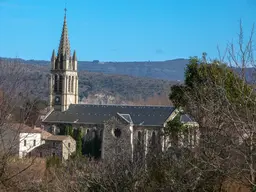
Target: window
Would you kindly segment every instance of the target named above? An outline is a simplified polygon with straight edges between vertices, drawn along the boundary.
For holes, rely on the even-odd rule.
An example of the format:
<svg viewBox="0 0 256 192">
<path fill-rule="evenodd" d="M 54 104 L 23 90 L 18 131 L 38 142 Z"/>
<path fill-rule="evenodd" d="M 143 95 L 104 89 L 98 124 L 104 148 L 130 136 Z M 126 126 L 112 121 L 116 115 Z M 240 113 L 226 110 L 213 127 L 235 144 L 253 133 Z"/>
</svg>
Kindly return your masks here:
<svg viewBox="0 0 256 192">
<path fill-rule="evenodd" d="M 26 146 L 26 140 L 24 140 L 24 146 Z"/>
<path fill-rule="evenodd" d="M 53 151 L 52 156 L 55 157 L 55 152 L 54 153 Z"/>
<path fill-rule="evenodd" d="M 152 134 L 152 142 L 151 140 L 153 146 L 154 145 L 156 144 L 156 135 L 154 131 Z"/>
<path fill-rule="evenodd" d="M 72 76 L 71 85 L 71 91 L 73 94 L 74 88 L 74 76 Z"/>
<path fill-rule="evenodd" d="M 40 153 L 40 157 L 43 157 L 43 155 L 41 151 Z"/>
<path fill-rule="evenodd" d="M 36 146 L 36 140 L 33 141 L 33 146 Z"/>
<path fill-rule="evenodd" d="M 56 147 L 56 142 L 53 142 L 53 147 Z"/>
<path fill-rule="evenodd" d="M 142 135 L 140 131 L 138 133 L 138 145 L 142 144 Z"/>
<path fill-rule="evenodd" d="M 58 84 L 58 75 L 55 75 L 54 78 L 54 92 L 57 92 L 58 90 L 58 86 L 57 88 Z"/>
<path fill-rule="evenodd" d="M 63 76 L 60 75 L 59 78 L 59 92 L 62 93 L 62 88 L 63 80 Z"/>
<path fill-rule="evenodd" d="M 121 130 L 119 128 L 115 128 L 114 131 L 114 136 L 118 138 L 121 136 Z"/>
<path fill-rule="evenodd" d="M 71 90 L 71 76 L 68 76 L 68 92 L 72 91 Z"/>
<path fill-rule="evenodd" d="M 70 144 L 69 142 L 68 145 L 69 149 L 71 145 Z"/>
</svg>

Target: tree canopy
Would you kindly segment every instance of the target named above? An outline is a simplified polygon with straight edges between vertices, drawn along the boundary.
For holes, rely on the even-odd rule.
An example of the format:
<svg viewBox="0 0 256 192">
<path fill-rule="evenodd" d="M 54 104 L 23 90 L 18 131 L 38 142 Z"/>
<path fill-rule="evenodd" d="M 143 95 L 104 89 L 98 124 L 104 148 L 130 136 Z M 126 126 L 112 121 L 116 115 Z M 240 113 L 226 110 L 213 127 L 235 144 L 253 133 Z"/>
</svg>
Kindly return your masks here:
<svg viewBox="0 0 256 192">
<path fill-rule="evenodd" d="M 201 101 L 205 100 L 208 95 L 209 91 L 214 89 L 217 95 L 218 100 L 221 97 L 226 97 L 227 101 L 233 104 L 246 105 L 248 106 L 253 104 L 256 96 L 252 95 L 253 91 L 252 87 L 242 80 L 239 75 L 226 65 L 215 60 L 210 63 L 206 62 L 206 58 L 200 59 L 196 57 L 191 57 L 189 63 L 185 71 L 185 80 L 184 85 L 175 85 L 171 87 L 171 91 L 170 98 L 174 104 L 174 105 L 183 107 L 187 105 L 189 99 L 194 95 L 198 96 L 192 99 L 196 99 Z"/>
</svg>

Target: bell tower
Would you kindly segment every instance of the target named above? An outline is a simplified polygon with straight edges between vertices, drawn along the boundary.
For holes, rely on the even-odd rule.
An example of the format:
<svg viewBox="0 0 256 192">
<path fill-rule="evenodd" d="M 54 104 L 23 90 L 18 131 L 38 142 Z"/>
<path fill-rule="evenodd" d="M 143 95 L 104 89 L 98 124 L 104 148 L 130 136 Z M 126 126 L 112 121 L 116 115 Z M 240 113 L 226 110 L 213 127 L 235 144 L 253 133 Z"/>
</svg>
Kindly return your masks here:
<svg viewBox="0 0 256 192">
<path fill-rule="evenodd" d="M 70 104 L 78 104 L 78 81 L 77 66 L 77 62 L 76 51 L 73 52 L 73 56 L 71 56 L 70 44 L 68 37 L 68 31 L 66 17 L 66 7 L 65 12 L 64 20 L 61 37 L 57 55 L 55 54 L 55 50 L 53 50 L 51 60 L 51 66 L 49 84 L 50 91 L 49 95 L 50 101 L 50 107 L 56 110 L 60 111 L 64 111 L 68 109 Z"/>
</svg>

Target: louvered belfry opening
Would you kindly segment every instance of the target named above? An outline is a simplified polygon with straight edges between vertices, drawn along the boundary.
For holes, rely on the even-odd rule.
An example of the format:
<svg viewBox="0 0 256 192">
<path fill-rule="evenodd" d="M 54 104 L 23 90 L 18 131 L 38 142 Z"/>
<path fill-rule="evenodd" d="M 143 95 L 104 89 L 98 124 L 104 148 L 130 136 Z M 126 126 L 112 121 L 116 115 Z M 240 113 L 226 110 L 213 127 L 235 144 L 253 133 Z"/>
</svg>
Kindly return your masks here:
<svg viewBox="0 0 256 192">
<path fill-rule="evenodd" d="M 62 88 L 63 84 L 63 77 L 64 76 L 60 75 L 59 80 L 59 93 L 62 93 L 63 87 Z"/>
</svg>

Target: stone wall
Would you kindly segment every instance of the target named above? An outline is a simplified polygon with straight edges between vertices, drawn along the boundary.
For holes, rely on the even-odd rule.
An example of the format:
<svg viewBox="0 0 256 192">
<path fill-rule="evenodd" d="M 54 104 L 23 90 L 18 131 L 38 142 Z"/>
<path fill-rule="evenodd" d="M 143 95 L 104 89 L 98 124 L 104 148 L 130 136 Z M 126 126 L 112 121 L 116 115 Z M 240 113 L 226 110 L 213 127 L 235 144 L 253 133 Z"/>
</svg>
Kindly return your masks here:
<svg viewBox="0 0 256 192">
<path fill-rule="evenodd" d="M 63 141 L 62 146 L 62 156 L 64 160 L 67 160 L 70 156 L 71 155 L 74 153 L 75 153 L 76 149 L 76 141 L 70 137 L 69 138 Z"/>
<path fill-rule="evenodd" d="M 47 157 L 56 156 L 60 158 L 62 161 L 62 141 L 56 141 L 46 140 L 45 143 L 38 147 L 34 149 L 31 153 L 32 156 L 43 157 Z"/>
<path fill-rule="evenodd" d="M 133 143 L 132 136 L 132 131 L 129 124 L 116 117 L 113 117 L 105 123 L 104 128 L 103 134 L 102 151 L 102 158 L 105 160 L 112 160 L 116 159 L 121 160 L 132 160 L 132 141 Z"/>
<path fill-rule="evenodd" d="M 133 128 L 134 134 L 133 132 L 134 153 L 134 157 L 136 157 L 138 159 L 144 159 L 148 153 L 155 153 L 159 151 L 161 151 L 162 146 L 161 139 L 162 141 L 161 134 L 161 128 L 159 127 L 145 127 L 137 126 Z"/>
</svg>

